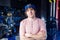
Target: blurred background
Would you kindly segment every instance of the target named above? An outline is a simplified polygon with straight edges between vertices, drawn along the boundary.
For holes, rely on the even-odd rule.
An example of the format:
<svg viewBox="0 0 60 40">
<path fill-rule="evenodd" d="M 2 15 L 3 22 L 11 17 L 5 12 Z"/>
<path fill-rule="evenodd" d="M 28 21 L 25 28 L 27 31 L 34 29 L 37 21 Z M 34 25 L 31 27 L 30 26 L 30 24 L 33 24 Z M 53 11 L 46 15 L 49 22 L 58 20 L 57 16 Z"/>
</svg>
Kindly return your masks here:
<svg viewBox="0 0 60 40">
<path fill-rule="evenodd" d="M 60 0 L 0 0 L 0 40 L 19 40 L 19 29 L 20 21 L 24 19 L 25 17 L 26 19 L 26 15 L 24 13 L 24 6 L 30 3 L 33 4 L 35 4 L 37 9 L 36 8 L 37 12 L 36 15 L 39 19 L 40 18 L 46 22 L 47 33 L 48 37 L 47 35 L 47 40 L 60 40 L 60 34 L 59 36 L 60 32 L 60 26 L 59 28 L 60 24 L 60 19 L 59 19 L 58 18 L 58 13 L 60 13 Z M 59 17 L 60 18 L 60 15 Z M 59 21 L 59 24 L 58 22 Z"/>
</svg>

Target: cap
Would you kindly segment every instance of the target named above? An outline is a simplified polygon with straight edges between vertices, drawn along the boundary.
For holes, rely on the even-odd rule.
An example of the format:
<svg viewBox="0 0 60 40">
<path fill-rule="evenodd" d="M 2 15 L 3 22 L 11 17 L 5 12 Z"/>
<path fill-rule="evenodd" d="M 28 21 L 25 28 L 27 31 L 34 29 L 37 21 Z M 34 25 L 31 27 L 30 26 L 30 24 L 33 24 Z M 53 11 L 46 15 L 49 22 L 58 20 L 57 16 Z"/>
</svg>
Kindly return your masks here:
<svg viewBox="0 0 60 40">
<path fill-rule="evenodd" d="M 35 10 L 36 9 L 35 5 L 31 4 L 27 4 L 25 7 L 25 11 L 29 8 L 33 8 Z"/>
</svg>

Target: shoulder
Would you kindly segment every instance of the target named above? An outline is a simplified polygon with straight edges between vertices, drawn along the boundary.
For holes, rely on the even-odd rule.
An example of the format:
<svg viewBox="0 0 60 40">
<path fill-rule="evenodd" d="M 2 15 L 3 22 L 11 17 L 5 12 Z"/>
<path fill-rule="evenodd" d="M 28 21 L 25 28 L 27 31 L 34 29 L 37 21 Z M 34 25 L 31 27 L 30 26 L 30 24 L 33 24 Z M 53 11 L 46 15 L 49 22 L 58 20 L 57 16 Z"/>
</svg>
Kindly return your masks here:
<svg viewBox="0 0 60 40">
<path fill-rule="evenodd" d="M 37 20 L 41 22 L 46 22 L 42 20 L 43 19 L 37 18 Z"/>
<path fill-rule="evenodd" d="M 40 24 L 45 24 L 45 21 L 39 18 L 37 18 Z"/>
<path fill-rule="evenodd" d="M 19 23 L 24 24 L 26 22 L 27 18 L 25 19 L 24 19 Z"/>
</svg>

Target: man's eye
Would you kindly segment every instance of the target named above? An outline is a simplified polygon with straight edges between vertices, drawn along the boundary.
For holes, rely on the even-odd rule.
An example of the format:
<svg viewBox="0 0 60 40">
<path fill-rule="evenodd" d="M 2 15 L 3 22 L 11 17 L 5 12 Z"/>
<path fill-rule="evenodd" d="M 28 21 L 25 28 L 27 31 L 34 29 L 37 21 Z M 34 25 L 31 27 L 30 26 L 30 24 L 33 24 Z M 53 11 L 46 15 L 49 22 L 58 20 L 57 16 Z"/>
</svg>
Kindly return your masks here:
<svg viewBox="0 0 60 40">
<path fill-rule="evenodd" d="M 31 10 L 33 10 L 32 8 Z"/>
</svg>

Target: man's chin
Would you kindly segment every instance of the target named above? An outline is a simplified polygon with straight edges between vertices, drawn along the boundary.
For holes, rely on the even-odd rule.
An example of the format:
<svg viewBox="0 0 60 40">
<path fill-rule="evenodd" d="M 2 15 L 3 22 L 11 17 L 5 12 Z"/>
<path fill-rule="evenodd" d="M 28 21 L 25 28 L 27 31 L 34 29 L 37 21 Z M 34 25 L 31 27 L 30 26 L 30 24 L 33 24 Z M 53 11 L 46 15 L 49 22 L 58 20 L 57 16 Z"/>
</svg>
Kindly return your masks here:
<svg viewBox="0 0 60 40">
<path fill-rule="evenodd" d="M 33 18 L 33 16 L 28 17 L 31 18 Z"/>
</svg>

